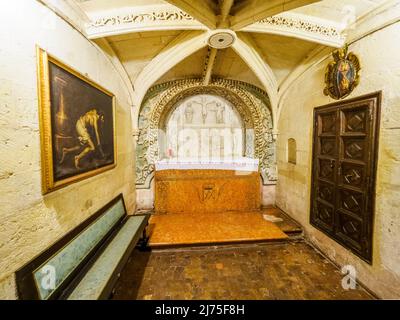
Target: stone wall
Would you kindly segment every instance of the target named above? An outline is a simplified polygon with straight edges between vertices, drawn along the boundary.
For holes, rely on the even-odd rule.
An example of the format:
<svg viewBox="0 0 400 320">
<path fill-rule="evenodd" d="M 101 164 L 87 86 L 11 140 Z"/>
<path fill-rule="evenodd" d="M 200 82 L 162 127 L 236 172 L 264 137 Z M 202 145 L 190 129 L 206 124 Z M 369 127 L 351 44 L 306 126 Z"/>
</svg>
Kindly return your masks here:
<svg viewBox="0 0 400 320">
<path fill-rule="evenodd" d="M 400 22 L 374 33 L 350 45 L 349 50 L 359 56 L 361 63 L 361 83 L 350 96 L 351 98 L 381 90 L 383 94 L 378 163 L 374 235 L 374 253 L 373 266 L 369 265 L 317 230 L 309 224 L 312 147 L 312 126 L 313 108 L 334 101 L 323 95 L 325 67 L 332 58 L 327 59 L 309 69 L 292 84 L 282 103 L 282 114 L 278 124 L 279 133 L 278 146 L 278 179 L 276 199 L 277 205 L 296 219 L 303 225 L 310 240 L 340 265 L 352 265 L 356 267 L 358 279 L 379 296 L 385 298 L 400 298 L 400 188 L 400 61 L 399 57 L 400 47 Z M 297 140 L 297 164 L 287 163 L 287 142 L 290 137 Z"/>
<path fill-rule="evenodd" d="M 13 274 L 19 268 L 120 193 L 124 194 L 128 210 L 131 214 L 135 208 L 135 184 L 133 150 L 131 134 L 131 125 L 130 104 L 127 88 L 115 66 L 106 54 L 65 21 L 39 2 L 32 0 L 25 1 L 10 1 L 0 9 L 0 18 L 3 26 L 0 31 L 0 133 L 0 299 L 12 299 L 16 297 L 14 278 Z M 36 44 L 51 54 L 101 85 L 116 95 L 116 116 L 118 163 L 115 169 L 71 185 L 45 196 L 41 194 L 40 138 L 39 132 L 36 64 Z"/>
</svg>

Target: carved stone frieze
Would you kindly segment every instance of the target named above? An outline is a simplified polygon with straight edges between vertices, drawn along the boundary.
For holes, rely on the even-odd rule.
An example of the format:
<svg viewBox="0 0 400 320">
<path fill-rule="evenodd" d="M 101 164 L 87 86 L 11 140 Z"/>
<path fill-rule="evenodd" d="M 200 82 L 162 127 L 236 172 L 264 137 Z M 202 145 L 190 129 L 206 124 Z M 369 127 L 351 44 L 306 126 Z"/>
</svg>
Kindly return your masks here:
<svg viewBox="0 0 400 320">
<path fill-rule="evenodd" d="M 327 37 L 338 38 L 341 36 L 340 31 L 336 28 L 332 26 L 327 26 L 313 22 L 298 18 L 293 17 L 289 17 L 282 15 L 279 15 L 266 18 L 257 22 L 257 24 L 266 25 L 277 27 L 281 27 L 289 29 L 296 29 L 308 33 L 312 33 L 317 34 L 321 36 Z"/>
<path fill-rule="evenodd" d="M 136 12 L 128 13 L 120 15 L 108 16 L 103 17 L 99 18 L 90 24 L 91 27 L 97 27 L 114 26 L 124 24 L 136 24 L 152 22 L 178 21 L 194 21 L 193 17 L 181 10 L 177 9 L 170 9 L 166 10 L 143 12 L 142 13 Z"/>
<path fill-rule="evenodd" d="M 190 15 L 176 7 L 162 4 L 150 7 L 132 8 L 127 8 L 120 12 L 106 12 L 102 15 L 95 17 L 87 26 L 87 31 L 89 35 L 96 35 L 100 33 L 131 26 L 135 28 L 145 27 L 151 25 L 162 25 L 167 26 L 172 25 L 180 25 L 197 29 L 206 29 L 206 27 L 196 20 Z M 334 42 L 342 40 L 341 30 L 337 26 L 328 24 L 321 21 L 317 21 L 305 15 L 289 13 L 280 14 L 263 19 L 243 29 L 244 32 L 253 28 L 264 27 L 291 33 L 300 33 L 305 36 L 309 35 L 313 38 L 319 38 Z"/>
</svg>

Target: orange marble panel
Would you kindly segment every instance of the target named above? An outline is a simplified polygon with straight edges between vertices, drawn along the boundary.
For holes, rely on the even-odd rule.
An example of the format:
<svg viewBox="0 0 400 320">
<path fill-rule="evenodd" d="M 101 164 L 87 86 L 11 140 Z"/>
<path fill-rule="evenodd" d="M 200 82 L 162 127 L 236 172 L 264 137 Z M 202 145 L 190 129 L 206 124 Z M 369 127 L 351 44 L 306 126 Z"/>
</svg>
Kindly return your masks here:
<svg viewBox="0 0 400 320">
<path fill-rule="evenodd" d="M 163 170 L 155 173 L 155 211 L 158 213 L 184 213 L 207 212 L 242 211 L 259 210 L 261 205 L 260 178 L 259 172 L 244 172 L 228 170 Z"/>
<path fill-rule="evenodd" d="M 253 212 L 222 212 L 220 213 L 194 213 L 153 215 L 149 222 L 149 234 L 150 236 L 149 245 L 154 247 L 175 245 L 204 244 L 255 241 L 262 241 L 287 239 L 287 235 L 280 230 L 274 223 L 264 220 L 261 213 Z"/>
</svg>

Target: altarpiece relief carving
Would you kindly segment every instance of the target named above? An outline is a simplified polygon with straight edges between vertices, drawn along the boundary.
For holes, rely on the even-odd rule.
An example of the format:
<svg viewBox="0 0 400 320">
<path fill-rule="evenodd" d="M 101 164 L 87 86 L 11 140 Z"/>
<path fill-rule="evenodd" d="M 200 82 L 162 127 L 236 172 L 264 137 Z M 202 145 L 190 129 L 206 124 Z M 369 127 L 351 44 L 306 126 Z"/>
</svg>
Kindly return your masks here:
<svg viewBox="0 0 400 320">
<path fill-rule="evenodd" d="M 239 115 L 234 107 L 230 105 L 228 101 L 220 97 L 209 95 L 196 95 L 181 101 L 171 115 L 166 125 L 166 141 L 167 153 L 161 149 L 159 151 L 160 156 L 164 158 L 178 157 L 205 158 L 238 158 L 243 156 L 244 134 L 243 124 Z M 187 149 L 188 153 L 182 152 L 183 149 Z"/>
</svg>

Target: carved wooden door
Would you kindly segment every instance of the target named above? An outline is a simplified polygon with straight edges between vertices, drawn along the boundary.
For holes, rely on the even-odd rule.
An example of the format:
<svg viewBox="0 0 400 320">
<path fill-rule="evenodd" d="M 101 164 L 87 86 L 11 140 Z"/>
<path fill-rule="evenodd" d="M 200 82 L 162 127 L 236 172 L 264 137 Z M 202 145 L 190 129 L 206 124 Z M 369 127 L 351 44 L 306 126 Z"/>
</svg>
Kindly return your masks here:
<svg viewBox="0 0 400 320">
<path fill-rule="evenodd" d="M 314 137 L 312 187 L 311 202 L 311 224 L 319 229 L 368 262 L 372 263 L 372 241 L 375 186 L 376 160 L 380 112 L 380 93 L 373 94 L 316 108 L 314 112 Z"/>
</svg>

